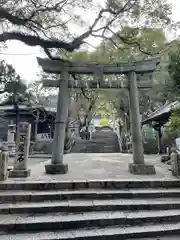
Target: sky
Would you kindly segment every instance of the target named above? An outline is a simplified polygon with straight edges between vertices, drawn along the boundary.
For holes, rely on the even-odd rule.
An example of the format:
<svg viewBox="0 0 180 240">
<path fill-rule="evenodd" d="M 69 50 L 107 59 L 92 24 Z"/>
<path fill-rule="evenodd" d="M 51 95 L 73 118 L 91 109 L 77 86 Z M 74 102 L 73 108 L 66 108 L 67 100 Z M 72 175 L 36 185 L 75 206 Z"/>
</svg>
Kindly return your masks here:
<svg viewBox="0 0 180 240">
<path fill-rule="evenodd" d="M 16 41 L 9 41 L 8 43 L 7 41 L 8 48 L 5 50 L 1 50 L 0 53 L 0 60 L 4 60 L 8 63 L 13 65 L 17 72 L 27 83 L 29 83 L 33 81 L 38 80 L 38 76 L 37 75 L 40 71 L 41 70 L 38 66 L 37 62 L 36 57 L 44 57 L 44 55 L 42 51 L 40 51 L 39 47 L 29 47 L 26 45 L 20 42 Z M 169 0 L 173 7 L 173 14 L 172 16 L 174 21 L 180 21 L 180 13 L 179 15 L 180 7 L 180 0 Z"/>
</svg>

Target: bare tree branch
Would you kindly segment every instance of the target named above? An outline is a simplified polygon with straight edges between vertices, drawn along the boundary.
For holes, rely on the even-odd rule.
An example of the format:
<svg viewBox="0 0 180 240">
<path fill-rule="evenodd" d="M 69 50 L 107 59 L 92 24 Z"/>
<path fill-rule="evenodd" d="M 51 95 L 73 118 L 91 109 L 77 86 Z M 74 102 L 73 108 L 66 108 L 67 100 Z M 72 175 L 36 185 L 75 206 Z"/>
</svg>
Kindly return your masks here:
<svg viewBox="0 0 180 240">
<path fill-rule="evenodd" d="M 4 42 L 8 40 L 18 40 L 30 46 L 39 46 L 47 50 L 44 51 L 48 54 L 47 49 L 57 48 L 61 48 L 67 51 L 71 52 L 80 47 L 84 43 L 84 39 L 88 38 L 92 33 L 101 30 L 99 29 L 95 29 L 98 23 L 102 18 L 104 13 L 109 13 L 115 16 L 101 29 L 105 29 L 113 23 L 120 13 L 122 13 L 130 9 L 134 5 L 135 1 L 133 0 L 129 0 L 125 3 L 123 7 L 115 11 L 110 7 L 100 10 L 98 15 L 91 26 L 88 29 L 88 30 L 70 42 L 69 43 L 58 39 L 44 39 L 37 33 L 35 29 L 36 29 L 40 32 L 52 28 L 53 24 L 45 28 L 39 20 L 33 18 L 39 13 L 55 11 L 56 13 L 60 13 L 67 2 L 67 0 L 58 1 L 57 3 L 51 6 L 46 6 L 46 3 L 43 7 L 40 3 L 38 6 L 38 1 L 32 1 L 31 2 L 34 6 L 35 10 L 30 13 L 29 16 L 23 17 L 21 15 L 13 14 L 6 9 L 0 8 L 0 19 L 6 19 L 11 23 L 18 26 L 24 26 L 28 27 L 31 31 L 35 33 L 35 36 L 29 33 L 25 33 L 17 31 L 8 32 L 6 31 L 0 34 L 0 42 Z M 54 24 L 55 28 L 58 25 Z M 49 2 L 47 0 L 47 5 Z"/>
<path fill-rule="evenodd" d="M 112 34 L 128 45 L 136 45 L 142 53 L 152 55 L 142 48 L 141 44 L 132 39 L 127 38 L 116 33 L 112 29 L 118 25 L 120 30 L 130 22 L 134 20 L 136 25 L 140 10 L 143 15 L 142 19 L 146 19 L 150 18 L 151 23 L 159 23 L 158 20 L 167 24 L 170 18 L 170 11 L 167 4 L 165 4 L 163 0 L 156 1 L 152 0 L 141 6 L 137 0 L 123 0 L 119 2 L 113 1 L 108 1 L 105 7 L 99 10 L 97 16 L 84 33 L 77 37 L 73 37 L 69 29 L 69 24 L 77 22 L 83 24 L 84 22 L 80 15 L 76 14 L 75 8 L 80 9 L 88 9 L 92 1 L 78 0 L 23 0 L 23 4 L 17 0 L 9 1 L 11 0 L 1 0 L 0 7 L 0 20 L 2 28 L 0 35 L 0 42 L 5 42 L 8 40 L 18 40 L 30 46 L 39 46 L 43 48 L 48 56 L 52 59 L 54 58 L 50 51 L 53 49 L 63 49 L 69 52 L 79 49 L 81 45 L 85 43 L 85 39 L 91 36 L 103 38 L 112 42 L 114 46 L 118 47 L 118 45 L 114 39 L 106 35 L 106 33 Z M 151 9 L 151 1 L 153 4 Z M 71 40 L 67 41 L 70 37 Z"/>
<path fill-rule="evenodd" d="M 2 90 L 1 92 L 0 90 L 0 94 L 4 94 L 6 91 L 7 90 Z"/>
<path fill-rule="evenodd" d="M 10 22 L 16 25 L 25 25 L 27 19 L 25 18 L 19 18 L 15 16 L 14 16 L 4 9 L 1 8 L 0 11 L 0 18 L 2 19 L 6 19 Z"/>
<path fill-rule="evenodd" d="M 153 55 L 153 54 L 149 52 L 144 50 L 143 48 L 142 50 L 142 46 L 141 43 L 138 42 L 134 40 L 133 41 L 128 39 L 129 38 L 126 38 L 122 36 L 118 33 L 116 33 L 113 31 L 111 30 L 113 29 L 108 28 L 108 29 L 113 35 L 117 37 L 123 42 L 126 44 L 131 45 L 136 45 L 138 47 L 139 51 L 146 55 L 154 56 Z"/>
<path fill-rule="evenodd" d="M 90 101 L 90 98 L 86 95 L 85 90 L 84 88 L 81 88 L 81 90 L 83 97 L 89 101 Z"/>
<path fill-rule="evenodd" d="M 56 40 L 58 39 L 52 40 L 54 39 L 50 40 L 44 39 L 38 36 L 33 36 L 30 34 L 26 34 L 18 32 L 5 32 L 1 34 L 0 35 L 0 42 L 4 42 L 8 40 L 18 40 L 30 46 L 40 46 L 45 49 L 52 48 L 61 48 L 66 50 L 70 52 L 75 51 L 73 50 L 78 49 L 83 42 L 84 39 L 90 36 L 93 31 L 93 28 L 95 28 L 98 22 L 102 17 L 102 14 L 107 11 L 106 9 L 102 9 L 99 13 L 97 18 L 95 19 L 94 23 L 90 26 L 88 30 L 81 35 L 74 39 L 72 42 L 68 43 L 64 41 Z M 21 19 L 21 21 L 20 20 L 15 18 L 13 21 L 20 21 L 21 22 L 21 23 L 18 24 L 22 24 L 22 21 Z"/>
<path fill-rule="evenodd" d="M 18 40 L 30 46 L 39 46 L 45 49 L 46 48 L 61 48 L 66 49 L 66 50 L 71 52 L 74 50 L 79 48 L 82 43 L 83 36 L 82 35 L 70 43 L 64 42 L 66 41 L 54 40 L 49 40 L 43 39 L 37 36 L 33 36 L 29 34 L 26 34 L 18 32 L 5 32 L 2 34 L 0 34 L 0 42 L 4 42 L 8 40 Z M 86 33 L 86 35 L 84 34 L 85 36 L 91 33 Z"/>
</svg>

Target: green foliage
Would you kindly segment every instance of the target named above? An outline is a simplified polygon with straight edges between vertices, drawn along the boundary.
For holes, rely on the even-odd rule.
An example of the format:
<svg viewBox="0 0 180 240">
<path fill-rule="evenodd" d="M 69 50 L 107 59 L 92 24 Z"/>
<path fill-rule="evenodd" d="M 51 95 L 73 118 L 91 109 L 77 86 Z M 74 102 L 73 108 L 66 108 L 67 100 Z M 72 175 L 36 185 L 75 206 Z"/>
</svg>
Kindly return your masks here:
<svg viewBox="0 0 180 240">
<path fill-rule="evenodd" d="M 126 26 L 122 30 L 117 33 L 119 34 L 114 34 L 111 39 L 105 40 L 97 47 L 95 51 L 91 52 L 75 52 L 66 54 L 66 59 L 79 64 L 88 63 L 97 63 L 101 64 L 105 63 L 122 62 L 127 62 L 132 55 L 135 60 L 141 60 L 149 55 L 155 56 L 159 53 L 161 53 L 165 50 L 167 42 L 164 32 L 162 28 L 150 28 L 148 27 L 134 28 Z M 157 109 L 162 105 L 166 103 L 167 100 L 171 101 L 175 97 L 170 90 L 171 86 L 167 83 L 169 80 L 169 74 L 166 68 L 165 62 L 167 58 L 164 53 L 162 58 L 160 71 L 156 72 L 154 76 L 155 80 L 154 81 L 155 84 L 153 88 L 149 90 L 143 90 L 139 92 L 140 100 L 140 111 L 144 118 L 150 113 Z M 95 94 L 98 96 L 94 110 L 95 111 L 104 115 L 109 114 L 107 115 L 112 116 L 112 111 L 116 109 L 116 117 L 121 119 L 122 122 L 126 121 L 126 125 L 129 127 L 130 126 L 129 119 L 129 105 L 128 98 L 126 93 L 119 90 L 97 90 Z M 87 81 L 90 79 L 88 77 L 84 78 L 84 76 L 80 78 Z M 113 76 L 105 76 L 105 78 L 111 80 Z M 122 41 L 125 39 L 130 39 L 126 42 Z M 90 90 L 86 90 L 87 92 Z"/>
<path fill-rule="evenodd" d="M 159 56 L 161 53 L 161 62 L 159 70 L 154 75 L 154 86 L 152 89 L 139 91 L 140 103 L 140 111 L 144 119 L 149 114 L 154 111 L 162 105 L 163 105 L 168 101 L 173 101 L 177 97 L 172 90 L 172 86 L 167 68 L 167 59 L 169 59 L 168 52 L 177 47 L 178 43 L 174 41 L 168 44 L 169 49 L 167 52 L 167 40 L 163 28 L 159 27 L 152 27 L 149 25 L 136 27 L 133 25 L 125 24 L 117 33 L 113 33 L 110 38 L 105 38 L 95 50 L 91 52 L 80 51 L 69 53 L 60 54 L 65 60 L 73 62 L 77 64 L 91 63 L 104 64 L 102 63 L 126 62 L 133 58 L 135 60 L 141 60 L 149 56 Z M 77 109 L 83 107 L 92 117 L 95 112 L 111 117 L 114 110 L 116 110 L 116 117 L 120 119 L 122 122 L 126 122 L 126 128 L 130 128 L 129 117 L 129 104 L 127 95 L 125 91 L 115 90 L 95 90 L 97 91 L 86 89 L 84 90 L 86 97 L 81 93 L 81 90 L 74 90 L 73 88 L 72 92 L 77 93 L 78 99 L 76 102 Z M 90 80 L 90 76 L 78 76 L 77 74 L 76 78 L 86 81 Z M 120 1 L 109 1 L 109 3 L 113 9 L 112 4 L 120 4 Z M 111 80 L 113 76 L 105 76 L 105 78 Z M 146 1 L 149 8 L 152 1 Z M 153 1 L 154 5 L 158 6 L 158 1 Z M 155 10 L 151 17 L 159 13 Z M 148 11 L 152 11 L 146 8 L 145 12 L 149 15 Z M 89 108 L 91 102 L 93 103 L 93 107 Z M 159 1 L 160 4 L 166 1 Z M 168 5 L 166 10 L 169 11 Z M 78 110 L 76 112 L 77 115 Z"/>
<path fill-rule="evenodd" d="M 104 127 L 106 126 L 110 126 L 107 119 L 101 119 L 100 121 L 100 125 Z"/>
<path fill-rule="evenodd" d="M 72 62 L 81 64 L 84 63 L 98 63 L 100 64 L 126 61 L 127 62 L 132 55 L 134 59 L 139 60 L 143 59 L 149 55 L 153 56 L 158 54 L 162 52 L 166 46 L 166 38 L 163 29 L 159 28 L 147 28 L 149 27 L 135 28 L 126 26 L 116 33 L 113 34 L 109 39 L 102 41 L 100 45 L 96 47 L 94 51 L 90 52 L 80 51 L 69 53 L 61 54 L 62 58 L 66 60 L 72 61 Z"/>
<path fill-rule="evenodd" d="M 23 82 L 21 78 L 16 72 L 12 65 L 8 64 L 4 61 L 1 61 L 0 64 L 0 94 L 7 92 L 8 93 L 24 93 L 27 87 L 26 86 Z"/>
<path fill-rule="evenodd" d="M 172 81 L 173 87 L 176 92 L 180 93 L 180 46 L 179 44 L 177 51 L 175 52 L 171 52 L 169 56 L 169 62 L 168 71 L 170 75 Z"/>
<path fill-rule="evenodd" d="M 101 56 L 101 59 L 105 62 L 110 62 L 110 63 L 114 62 L 127 61 L 133 57 L 134 60 L 139 60 L 143 59 L 149 55 L 153 56 L 158 54 L 164 50 L 166 42 L 166 38 L 164 33 L 161 28 L 149 28 L 147 27 L 141 28 L 125 27 L 113 35 L 109 40 L 103 41 L 97 49 L 95 56 Z"/>
<path fill-rule="evenodd" d="M 6 104 L 9 105 L 13 104 L 15 102 L 24 103 L 24 102 L 28 103 L 28 102 L 32 97 L 33 99 L 32 94 L 27 92 L 27 88 L 26 84 L 22 81 L 21 77 L 16 72 L 12 65 L 8 64 L 4 61 L 1 61 L 0 64 L 0 94 L 6 94 L 7 98 L 0 104 L 2 105 Z"/>
<path fill-rule="evenodd" d="M 176 108 L 171 111 L 171 115 L 169 123 L 169 127 L 171 128 L 171 132 L 178 133 L 180 133 L 180 107 L 179 107 L 177 108 Z"/>
</svg>

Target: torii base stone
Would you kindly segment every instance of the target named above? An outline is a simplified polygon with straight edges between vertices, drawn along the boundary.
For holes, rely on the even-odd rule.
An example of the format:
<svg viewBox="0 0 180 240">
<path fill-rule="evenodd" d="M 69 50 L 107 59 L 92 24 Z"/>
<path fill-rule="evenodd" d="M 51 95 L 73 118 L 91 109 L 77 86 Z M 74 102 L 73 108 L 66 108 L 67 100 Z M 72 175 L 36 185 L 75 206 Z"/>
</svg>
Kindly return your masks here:
<svg viewBox="0 0 180 240">
<path fill-rule="evenodd" d="M 45 165 L 45 170 L 47 174 L 66 174 L 68 171 L 68 165 L 66 164 L 49 164 Z"/>
<path fill-rule="evenodd" d="M 137 164 L 131 163 L 129 165 L 129 172 L 135 175 L 155 175 L 156 173 L 156 171 L 154 165 L 141 164 Z"/>
</svg>

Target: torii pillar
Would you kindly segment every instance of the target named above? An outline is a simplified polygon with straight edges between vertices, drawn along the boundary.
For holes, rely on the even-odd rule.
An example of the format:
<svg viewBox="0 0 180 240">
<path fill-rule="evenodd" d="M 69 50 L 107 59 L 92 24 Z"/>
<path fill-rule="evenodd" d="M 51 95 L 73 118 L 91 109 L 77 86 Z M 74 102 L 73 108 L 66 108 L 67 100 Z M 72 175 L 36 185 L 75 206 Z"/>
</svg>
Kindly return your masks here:
<svg viewBox="0 0 180 240">
<path fill-rule="evenodd" d="M 57 108 L 55 128 L 54 141 L 54 146 L 51 164 L 46 165 L 46 173 L 53 174 L 59 173 L 63 174 L 67 172 L 68 166 L 63 164 L 64 140 L 65 134 L 66 122 L 68 114 L 68 106 L 69 102 L 68 87 L 73 87 L 82 88 L 86 87 L 86 83 L 83 81 L 74 81 L 69 79 L 69 74 L 81 74 L 94 75 L 100 67 L 100 76 L 104 75 L 121 74 L 125 74 L 128 76 L 128 80 L 127 87 L 125 83 L 125 88 L 129 87 L 129 93 L 131 120 L 132 143 L 133 149 L 133 162 L 129 166 L 129 171 L 134 174 L 145 174 L 143 175 L 155 174 L 155 169 L 153 165 L 146 164 L 144 160 L 144 153 L 142 139 L 140 116 L 139 107 L 139 103 L 138 88 L 146 88 L 152 87 L 150 79 L 148 74 L 152 74 L 155 70 L 160 61 L 156 59 L 150 59 L 138 62 L 134 62 L 130 64 L 126 63 L 122 63 L 100 66 L 89 64 L 88 66 L 87 64 L 80 66 L 76 64 L 69 64 L 54 60 L 46 59 L 42 59 L 38 58 L 38 62 L 42 67 L 45 72 L 50 73 L 54 73 L 58 74 L 61 73 L 61 81 L 53 81 L 49 80 L 43 81 L 43 86 L 50 87 L 59 87 L 59 91 Z M 119 87 L 119 83 L 118 85 L 116 80 L 111 87 L 106 81 L 101 81 L 99 88 L 115 88 Z M 93 88 L 97 87 L 97 80 L 94 81 L 89 81 L 88 86 L 89 88 Z M 141 80 L 137 82 L 137 76 L 140 75 Z M 141 74 L 146 74 L 145 78 L 141 78 Z"/>
<path fill-rule="evenodd" d="M 61 73 L 61 78 L 59 84 L 59 89 L 57 105 L 57 109 L 55 123 L 53 150 L 52 156 L 51 163 L 47 165 L 45 165 L 45 169 L 47 174 L 66 174 L 68 170 L 68 165 L 63 163 L 64 145 L 65 133 L 66 125 L 68 114 L 69 96 L 68 87 L 68 83 L 69 75 L 67 71 Z"/>
<path fill-rule="evenodd" d="M 137 77 L 136 72 L 133 71 L 128 74 L 129 88 L 129 101 L 130 109 L 131 127 L 132 141 L 133 159 L 133 163 L 130 163 L 129 168 L 130 173 L 134 174 L 143 175 L 152 175 L 156 173 L 155 168 L 153 165 L 149 165 L 145 163 L 144 158 L 144 153 L 142 137 L 141 124 L 140 116 L 139 103 L 139 97 L 137 83 Z"/>
</svg>

